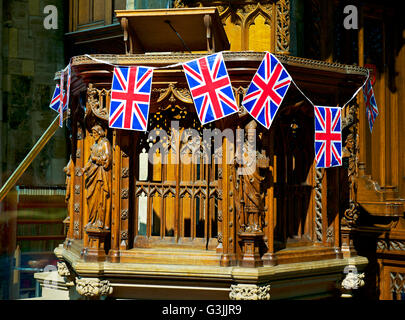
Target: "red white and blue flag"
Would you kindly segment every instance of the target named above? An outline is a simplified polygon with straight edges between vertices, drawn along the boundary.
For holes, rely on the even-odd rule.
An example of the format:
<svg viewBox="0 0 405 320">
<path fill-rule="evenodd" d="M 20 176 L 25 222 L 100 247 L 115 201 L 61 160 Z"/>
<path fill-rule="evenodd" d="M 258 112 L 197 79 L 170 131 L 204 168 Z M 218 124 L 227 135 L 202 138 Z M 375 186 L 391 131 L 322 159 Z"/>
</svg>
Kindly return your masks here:
<svg viewBox="0 0 405 320">
<path fill-rule="evenodd" d="M 182 64 L 190 90 L 199 119 L 202 125 L 225 117 L 238 112 L 238 108 L 232 88 L 230 80 L 223 58 L 222 53 L 217 53 Z"/>
<path fill-rule="evenodd" d="M 142 131 L 146 131 L 147 129 L 149 109 L 151 90 L 153 72 L 153 68 L 133 66 L 135 67 L 115 67 L 114 71 L 111 94 L 111 99 L 109 119 L 109 127 L 114 128 Z"/>
<path fill-rule="evenodd" d="M 49 107 L 54 110 L 54 111 L 59 112 L 60 98 L 60 89 L 59 84 L 56 84 L 56 86 L 50 103 Z"/>
<path fill-rule="evenodd" d="M 244 107 L 260 124 L 269 129 L 290 85 L 292 79 L 286 70 L 276 57 L 267 51 L 265 56 L 252 80 L 243 100 L 242 104 Z"/>
<path fill-rule="evenodd" d="M 314 106 L 315 120 L 315 148 L 316 168 L 325 168 L 342 165 L 342 144 L 341 121 L 341 111 L 340 107 L 336 107 Z"/>
<path fill-rule="evenodd" d="M 69 103 L 70 92 L 71 76 L 71 66 L 69 63 L 68 67 L 68 71 L 67 84 L 66 93 L 65 91 L 66 97 L 64 103 L 64 110 L 68 107 Z"/>
<path fill-rule="evenodd" d="M 375 120 L 379 113 L 371 82 L 369 79 L 364 86 L 363 91 L 366 109 L 366 114 L 368 119 L 370 131 L 371 133 L 372 131 Z"/>
<path fill-rule="evenodd" d="M 59 126 L 62 127 L 63 127 L 63 111 L 65 103 L 64 84 L 64 70 L 62 70 L 60 78 L 60 83 L 59 87 L 60 87 L 59 101 L 60 101 L 58 109 L 59 115 Z"/>
</svg>

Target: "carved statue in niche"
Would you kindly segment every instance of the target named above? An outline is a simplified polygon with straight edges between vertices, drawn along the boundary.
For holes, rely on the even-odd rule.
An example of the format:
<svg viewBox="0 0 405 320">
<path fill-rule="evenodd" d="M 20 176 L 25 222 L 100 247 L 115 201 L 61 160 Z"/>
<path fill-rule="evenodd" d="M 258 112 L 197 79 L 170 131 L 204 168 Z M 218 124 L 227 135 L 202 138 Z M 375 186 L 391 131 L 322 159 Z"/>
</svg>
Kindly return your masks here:
<svg viewBox="0 0 405 320">
<path fill-rule="evenodd" d="M 112 153 L 111 144 L 105 136 L 105 132 L 100 125 L 95 125 L 92 129 L 92 135 L 94 139 L 94 143 L 91 147 L 90 157 L 83 170 L 86 176 L 85 181 L 85 187 L 87 191 L 88 217 L 88 223 L 85 228 L 95 228 L 109 230 L 110 228 L 111 202 L 111 173 Z"/>
<path fill-rule="evenodd" d="M 258 147 L 262 138 L 262 133 L 257 134 L 258 139 L 256 142 L 256 131 L 257 123 L 253 120 L 248 123 L 245 127 L 246 139 L 245 137 L 243 152 L 248 156 L 248 161 L 243 164 L 238 169 L 240 183 L 239 188 L 241 188 L 240 193 L 241 210 L 240 215 L 241 220 L 240 222 L 241 228 L 243 232 L 262 232 L 264 209 L 264 199 L 265 195 L 261 191 L 261 184 L 264 179 L 264 177 L 260 175 L 259 169 L 265 167 L 267 158 L 263 154 L 258 151 Z"/>
</svg>

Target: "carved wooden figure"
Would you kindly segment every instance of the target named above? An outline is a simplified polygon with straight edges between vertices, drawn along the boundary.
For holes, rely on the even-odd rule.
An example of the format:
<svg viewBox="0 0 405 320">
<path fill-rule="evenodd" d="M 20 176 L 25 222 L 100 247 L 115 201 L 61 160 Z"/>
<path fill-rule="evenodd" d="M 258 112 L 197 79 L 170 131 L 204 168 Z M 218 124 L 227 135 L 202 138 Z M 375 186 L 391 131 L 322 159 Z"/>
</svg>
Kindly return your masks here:
<svg viewBox="0 0 405 320">
<path fill-rule="evenodd" d="M 91 148 L 91 153 L 88 161 L 83 169 L 86 176 L 85 183 L 85 187 L 87 191 L 88 216 L 89 218 L 86 228 L 96 228 L 110 230 L 111 201 L 111 169 L 112 153 L 110 143 L 106 137 L 103 128 L 99 125 L 95 125 L 92 129 L 92 135 L 95 141 L 95 142 Z"/>
<path fill-rule="evenodd" d="M 261 140 L 262 134 L 256 132 L 257 125 L 256 121 L 252 120 L 245 126 L 246 136 L 246 140 L 244 141 L 243 152 L 240 156 L 247 160 L 238 168 L 239 182 L 239 196 L 237 201 L 241 202 L 239 206 L 240 228 L 239 236 L 241 239 L 243 256 L 242 254 L 241 266 L 251 267 L 255 267 L 263 265 L 259 250 L 264 237 L 263 228 L 265 199 L 265 195 L 262 191 L 262 185 L 264 177 L 259 174 L 260 167 L 265 168 L 269 164 L 264 161 L 263 156 L 257 149 L 256 136 Z"/>
</svg>

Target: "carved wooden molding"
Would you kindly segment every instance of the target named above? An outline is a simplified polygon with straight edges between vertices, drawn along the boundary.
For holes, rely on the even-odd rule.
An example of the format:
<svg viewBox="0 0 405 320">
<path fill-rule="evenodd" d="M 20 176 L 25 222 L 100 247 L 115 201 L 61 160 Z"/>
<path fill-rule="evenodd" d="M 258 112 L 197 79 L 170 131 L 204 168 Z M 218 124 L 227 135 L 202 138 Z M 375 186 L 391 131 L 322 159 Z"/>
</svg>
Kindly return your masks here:
<svg viewBox="0 0 405 320">
<path fill-rule="evenodd" d="M 124 220 L 128 219 L 128 209 L 123 209 L 121 212 L 121 219 Z"/>
<path fill-rule="evenodd" d="M 176 86 L 172 83 L 170 83 L 167 88 L 159 89 L 153 89 L 152 92 L 159 93 L 159 96 L 155 102 L 160 103 L 167 99 L 168 99 L 169 102 L 173 103 L 177 100 L 187 104 L 193 104 L 193 100 L 188 89 L 184 88 L 176 88 Z"/>
<path fill-rule="evenodd" d="M 348 227 L 356 225 L 358 220 L 359 214 L 359 206 L 356 200 L 357 187 L 356 186 L 355 179 L 358 175 L 358 160 L 359 156 L 358 137 L 358 113 L 359 107 L 357 103 L 352 103 L 349 107 L 349 111 L 346 122 L 347 127 L 350 133 L 348 134 L 344 144 L 344 149 L 343 153 L 348 155 L 349 165 L 348 169 L 349 185 L 350 192 L 349 199 L 349 207 L 344 213 L 342 220 L 342 225 Z"/>
<path fill-rule="evenodd" d="M 322 229 L 322 183 L 324 172 L 324 170 L 320 168 L 314 170 L 315 172 L 315 184 L 314 188 L 315 194 L 314 198 L 315 202 L 315 231 L 316 241 L 321 242 L 323 241 Z"/>
<path fill-rule="evenodd" d="M 86 115 L 87 117 L 91 111 L 96 117 L 106 121 L 108 121 L 109 115 L 109 103 L 111 94 L 111 90 L 104 89 L 100 90 L 94 87 L 93 83 L 89 83 L 87 91 L 87 106 Z"/>
<path fill-rule="evenodd" d="M 125 188 L 124 187 L 121 191 L 121 198 L 124 199 L 128 199 L 129 195 L 129 189 Z"/>
<path fill-rule="evenodd" d="M 377 250 L 382 250 L 401 251 L 405 251 L 405 241 L 403 240 L 392 240 L 378 239 L 377 244 Z"/>
<path fill-rule="evenodd" d="M 231 290 L 229 296 L 231 300 L 270 300 L 270 285 L 241 284 L 231 285 Z"/>
<path fill-rule="evenodd" d="M 277 24 L 276 39 L 277 37 L 276 46 L 276 51 L 285 54 L 289 54 L 290 46 L 290 0 L 278 0 L 276 5 L 277 17 Z"/>
<path fill-rule="evenodd" d="M 122 168 L 122 178 L 128 178 L 129 176 L 129 168 L 125 167 L 126 168 Z"/>
<path fill-rule="evenodd" d="M 390 291 L 395 293 L 400 294 L 405 291 L 405 273 L 394 272 L 390 272 Z"/>
<path fill-rule="evenodd" d="M 92 55 L 93 57 L 110 63 L 123 65 L 144 64 L 152 65 L 155 64 L 163 64 L 165 65 L 173 63 L 185 62 L 206 56 L 206 54 L 195 54 L 173 53 L 169 55 L 151 55 L 136 54 L 128 56 L 121 56 L 105 54 L 98 54 Z M 287 65 L 301 65 L 310 68 L 335 72 L 341 72 L 345 74 L 349 73 L 353 73 L 364 76 L 367 76 L 368 72 L 366 68 L 361 67 L 354 65 L 346 65 L 334 62 L 332 63 L 320 60 L 314 60 L 277 53 L 275 55 L 280 62 Z M 251 52 L 247 51 L 243 52 L 223 52 L 223 55 L 225 62 L 239 59 L 244 59 L 261 62 L 264 56 L 264 52 Z M 72 65 L 90 65 L 99 63 L 86 56 L 77 56 L 72 58 Z"/>
</svg>

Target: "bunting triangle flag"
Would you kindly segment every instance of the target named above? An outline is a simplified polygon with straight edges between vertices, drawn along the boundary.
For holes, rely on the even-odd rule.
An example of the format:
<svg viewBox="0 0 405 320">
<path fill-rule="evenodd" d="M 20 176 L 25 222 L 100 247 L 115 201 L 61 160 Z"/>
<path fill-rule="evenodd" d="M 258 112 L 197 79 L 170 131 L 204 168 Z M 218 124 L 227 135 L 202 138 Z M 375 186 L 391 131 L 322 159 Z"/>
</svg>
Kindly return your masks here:
<svg viewBox="0 0 405 320">
<path fill-rule="evenodd" d="M 232 88 L 231 83 L 223 58 L 222 53 L 218 53 L 193 60 L 183 64 L 183 67 L 189 87 L 199 119 L 202 125 L 226 117 L 239 111 Z"/>
<path fill-rule="evenodd" d="M 111 94 L 111 98 L 109 118 L 109 127 L 114 128 L 141 131 L 146 131 L 147 129 L 149 110 L 151 91 L 153 72 L 153 68 L 137 66 L 131 67 L 115 67 L 113 77 Z"/>
<path fill-rule="evenodd" d="M 316 168 L 325 168 L 342 165 L 342 135 L 341 131 L 342 127 L 341 122 L 341 107 L 314 106 L 315 122 L 315 150 Z"/>
<path fill-rule="evenodd" d="M 378 116 L 379 112 L 377 106 L 376 100 L 374 94 L 373 88 L 371 82 L 370 78 L 363 87 L 363 91 L 365 103 L 367 119 L 369 124 L 370 132 L 372 132 L 373 126 L 377 116 Z"/>
<path fill-rule="evenodd" d="M 52 109 L 57 112 L 59 112 L 60 98 L 60 89 L 59 84 L 56 84 L 54 92 L 49 106 Z"/>
<path fill-rule="evenodd" d="M 68 68 L 67 84 L 66 93 L 65 91 L 66 97 L 64 103 L 64 110 L 68 107 L 69 103 L 70 92 L 71 78 L 71 63 L 70 65 L 69 63 Z"/>
<path fill-rule="evenodd" d="M 292 79 L 287 71 L 276 57 L 267 51 L 265 56 L 251 82 L 242 102 L 244 107 L 260 124 L 269 129 L 291 83 Z"/>
<path fill-rule="evenodd" d="M 62 70 L 60 78 L 60 83 L 59 88 L 60 86 L 60 92 L 59 96 L 60 100 L 58 108 L 59 116 L 59 126 L 62 127 L 63 127 L 63 110 L 65 94 L 64 93 L 64 71 Z"/>
</svg>

